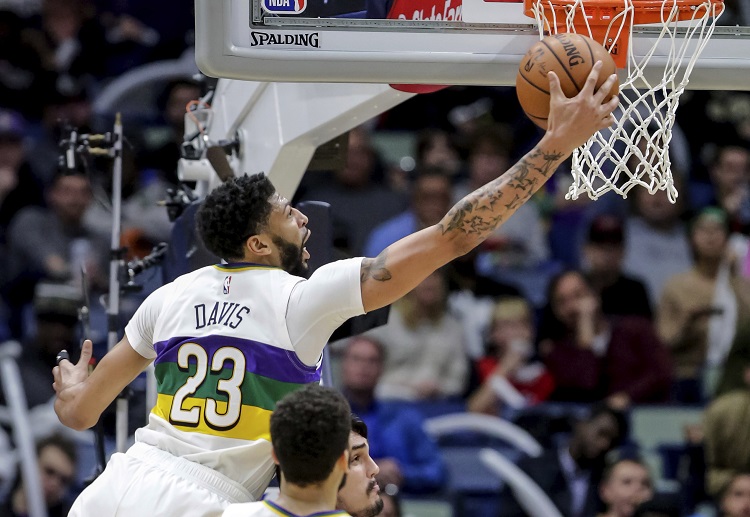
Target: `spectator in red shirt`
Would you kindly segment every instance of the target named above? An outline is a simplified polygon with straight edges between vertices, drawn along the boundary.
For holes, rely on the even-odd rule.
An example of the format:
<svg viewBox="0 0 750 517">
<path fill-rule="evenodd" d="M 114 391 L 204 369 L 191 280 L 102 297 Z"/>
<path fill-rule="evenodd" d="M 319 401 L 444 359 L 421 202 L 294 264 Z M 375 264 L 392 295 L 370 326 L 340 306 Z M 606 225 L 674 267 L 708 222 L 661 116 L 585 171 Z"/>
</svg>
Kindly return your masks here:
<svg viewBox="0 0 750 517">
<path fill-rule="evenodd" d="M 497 414 L 504 404 L 519 407 L 538 403 L 547 399 L 554 389 L 554 380 L 542 363 L 532 360 L 534 332 L 532 311 L 527 301 L 519 297 L 507 297 L 499 300 L 494 307 L 485 356 L 478 360 L 475 366 L 481 385 L 468 399 L 468 409 L 474 412 Z"/>
<path fill-rule="evenodd" d="M 614 407 L 624 409 L 632 403 L 663 402 L 669 394 L 671 368 L 667 350 L 660 341 L 651 323 L 645 318 L 631 316 L 607 317 L 602 314 L 600 299 L 583 274 L 577 271 L 567 271 L 556 277 L 550 284 L 549 299 L 552 314 L 561 323 L 562 335 L 541 342 L 540 347 L 546 365 L 555 380 L 556 388 L 552 396 L 555 400 L 583 403 L 606 399 Z"/>
</svg>

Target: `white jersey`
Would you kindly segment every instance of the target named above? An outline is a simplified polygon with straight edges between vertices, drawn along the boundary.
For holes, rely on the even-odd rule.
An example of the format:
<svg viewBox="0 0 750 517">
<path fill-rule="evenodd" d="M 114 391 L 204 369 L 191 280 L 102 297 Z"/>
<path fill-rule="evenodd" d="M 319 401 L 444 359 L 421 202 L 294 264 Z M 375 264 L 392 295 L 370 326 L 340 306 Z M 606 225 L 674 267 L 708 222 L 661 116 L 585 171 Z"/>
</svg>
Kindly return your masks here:
<svg viewBox="0 0 750 517">
<path fill-rule="evenodd" d="M 308 516 L 303 516 L 292 513 L 272 502 L 267 500 L 251 503 L 233 504 L 227 507 L 223 512 L 222 517 L 315 517 L 349 517 L 351 515 L 341 510 L 335 510 L 327 512 L 317 512 Z"/>
<path fill-rule="evenodd" d="M 320 355 L 332 332 L 348 318 L 363 313 L 359 275 L 361 258 L 331 263 L 318 269 L 309 280 L 293 276 L 278 268 L 244 263 L 209 266 L 183 276 L 157 290 L 143 303 L 125 329 L 127 338 L 136 352 L 154 361 L 158 396 L 147 426 L 136 431 L 136 440 L 211 468 L 244 486 L 258 500 L 274 474 L 269 433 L 270 416 L 278 399 L 303 385 L 320 381 Z"/>
</svg>

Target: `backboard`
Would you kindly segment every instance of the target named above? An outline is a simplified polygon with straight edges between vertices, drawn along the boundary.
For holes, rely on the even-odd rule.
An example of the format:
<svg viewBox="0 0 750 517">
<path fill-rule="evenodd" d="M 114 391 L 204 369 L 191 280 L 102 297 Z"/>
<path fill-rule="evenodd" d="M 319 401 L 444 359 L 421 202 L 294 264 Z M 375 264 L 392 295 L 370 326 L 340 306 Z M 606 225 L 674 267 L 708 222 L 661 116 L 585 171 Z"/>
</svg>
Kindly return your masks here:
<svg viewBox="0 0 750 517">
<path fill-rule="evenodd" d="M 523 15 L 523 4 L 512 1 L 484 0 L 400 0 L 407 7 L 385 19 L 385 0 L 196 0 L 196 62 L 206 75 L 253 81 L 379 83 L 471 85 L 514 85 L 519 62 L 530 46 L 540 37 L 534 20 Z M 693 69 L 688 89 L 750 90 L 750 26 L 719 26 Z M 635 55 L 642 55 L 653 45 L 659 30 L 657 26 L 634 27 L 632 47 Z M 649 63 L 655 74 L 661 74 L 669 48 L 659 48 Z M 741 0 L 736 4 L 743 8 L 747 0 Z M 737 21 L 736 16 L 727 18 L 727 22 Z"/>
</svg>

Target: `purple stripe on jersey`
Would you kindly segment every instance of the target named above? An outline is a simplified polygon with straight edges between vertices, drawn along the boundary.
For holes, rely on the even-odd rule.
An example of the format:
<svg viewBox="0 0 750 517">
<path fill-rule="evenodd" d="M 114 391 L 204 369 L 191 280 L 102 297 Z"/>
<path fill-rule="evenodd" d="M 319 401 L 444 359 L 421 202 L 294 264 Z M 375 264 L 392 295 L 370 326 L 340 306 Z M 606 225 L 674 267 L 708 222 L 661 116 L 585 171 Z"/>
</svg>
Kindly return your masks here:
<svg viewBox="0 0 750 517">
<path fill-rule="evenodd" d="M 205 350 L 210 359 L 219 348 L 226 347 L 233 347 L 242 351 L 246 358 L 246 371 L 283 382 L 307 384 L 320 381 L 320 372 L 313 366 L 308 366 L 301 362 L 294 352 L 252 340 L 233 337 L 214 335 L 195 337 L 175 337 L 168 340 L 155 343 L 154 347 L 157 354 L 155 364 L 170 362 L 178 363 L 177 355 L 180 344 L 191 342 L 197 343 Z M 189 363 L 195 363 L 195 357 L 189 357 Z"/>
</svg>

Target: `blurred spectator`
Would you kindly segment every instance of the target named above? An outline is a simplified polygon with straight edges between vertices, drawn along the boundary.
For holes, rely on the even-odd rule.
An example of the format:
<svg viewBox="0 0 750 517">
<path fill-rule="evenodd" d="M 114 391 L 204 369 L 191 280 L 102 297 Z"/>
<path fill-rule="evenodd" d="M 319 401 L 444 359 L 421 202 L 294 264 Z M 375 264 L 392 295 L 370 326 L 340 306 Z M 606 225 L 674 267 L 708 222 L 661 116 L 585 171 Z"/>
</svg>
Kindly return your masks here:
<svg viewBox="0 0 750 517">
<path fill-rule="evenodd" d="M 522 298 L 505 298 L 495 303 L 487 345 L 486 355 L 475 364 L 481 386 L 469 398 L 467 403 L 468 411 L 498 415 L 503 405 L 507 404 L 513 407 L 522 407 L 535 404 L 546 400 L 554 389 L 554 380 L 542 363 L 532 360 L 534 349 L 534 336 L 533 313 L 528 303 Z"/>
<path fill-rule="evenodd" d="M 599 506 L 598 489 L 605 465 L 605 456 L 619 444 L 628 434 L 627 421 L 624 414 L 600 403 L 593 407 L 588 417 L 575 423 L 572 435 L 558 447 L 545 450 L 540 457 L 521 459 L 518 465 L 549 497 L 564 517 L 594 517 Z M 502 494 L 501 516 L 506 517 L 521 517 L 525 515 L 506 484 Z"/>
<path fill-rule="evenodd" d="M 110 63 L 120 67 L 135 66 L 142 60 L 154 61 L 164 59 L 173 59 L 179 57 L 185 49 L 193 45 L 195 23 L 193 3 L 186 4 L 180 0 L 162 0 L 158 2 L 147 0 L 96 0 L 98 9 L 108 28 L 107 36 L 109 41 L 117 46 L 119 57 L 118 63 Z M 113 73 L 118 69 L 112 68 Z"/>
<path fill-rule="evenodd" d="M 600 299 L 581 272 L 568 271 L 559 275 L 549 284 L 549 301 L 552 314 L 561 323 L 563 334 L 540 345 L 541 354 L 555 381 L 556 388 L 552 398 L 559 401 L 580 402 L 598 401 L 606 398 L 614 407 L 625 408 L 632 403 L 661 402 L 666 400 L 669 392 L 671 367 L 667 351 L 659 340 L 651 323 L 647 319 L 629 316 L 607 317 L 602 314 Z"/>
<path fill-rule="evenodd" d="M 640 504 L 651 499 L 654 493 L 650 474 L 645 464 L 638 460 L 629 458 L 617 461 L 605 470 L 599 489 L 600 496 L 606 507 L 606 511 L 599 517 L 632 517 Z"/>
<path fill-rule="evenodd" d="M 27 118 L 33 120 L 40 120 L 43 103 L 39 100 L 44 98 L 45 87 L 42 74 L 42 68 L 37 55 L 33 48 L 29 46 L 25 32 L 27 25 L 17 14 L 4 7 L 0 11 L 0 105 L 7 108 L 17 110 Z"/>
<path fill-rule="evenodd" d="M 67 499 L 68 493 L 73 483 L 76 479 L 77 459 L 75 445 L 66 438 L 59 435 L 53 435 L 38 442 L 36 449 L 40 480 L 48 517 L 63 517 L 68 514 L 69 506 Z M 0 515 L 11 517 L 24 517 L 29 516 L 29 505 L 22 478 L 19 470 L 15 485 L 4 507 L 0 507 Z"/>
<path fill-rule="evenodd" d="M 672 351 L 676 381 L 676 399 L 685 402 L 700 402 L 704 396 L 702 382 L 704 364 L 715 370 L 721 368 L 734 342 L 750 340 L 750 284 L 747 280 L 733 274 L 727 259 L 727 220 L 723 211 L 713 208 L 706 208 L 696 217 L 692 225 L 690 234 L 695 263 L 692 269 L 667 279 L 658 312 L 658 327 L 661 338 Z"/>
<path fill-rule="evenodd" d="M 79 134 L 90 134 L 94 132 L 92 125 L 92 107 L 91 100 L 83 84 L 78 81 L 70 84 L 66 92 L 53 91 L 45 97 L 46 102 L 43 111 L 42 125 L 34 136 L 33 145 L 34 152 L 29 154 L 29 161 L 35 176 L 46 186 L 50 184 L 59 170 L 59 159 L 61 155 L 60 143 L 62 139 L 69 139 L 67 128 L 75 128 Z M 111 164 L 106 170 L 111 170 Z"/>
<path fill-rule="evenodd" d="M 734 475 L 722 493 L 719 501 L 721 517 L 750 517 L 750 473 L 745 472 Z"/>
<path fill-rule="evenodd" d="M 549 258 L 549 252 L 546 234 L 537 205 L 533 202 L 520 205 L 512 217 L 508 218 L 486 241 L 482 249 L 491 253 L 494 267 L 502 269 L 525 269 L 532 268 Z M 510 129 L 505 126 L 499 125 L 479 128 L 473 136 L 467 161 L 469 179 L 454 189 L 453 200 L 458 201 L 471 192 L 483 186 L 505 173 L 512 163 L 511 155 L 512 147 L 512 134 Z M 510 206 L 518 202 L 510 199 Z"/>
<path fill-rule="evenodd" d="M 452 261 L 443 268 L 446 276 L 449 293 L 448 302 L 449 309 L 462 323 L 467 354 L 472 359 L 478 359 L 485 354 L 485 340 L 488 333 L 494 305 L 497 298 L 505 296 L 521 296 L 520 291 L 515 286 L 498 281 L 479 272 L 476 265 L 478 251 L 477 247 L 466 254 Z"/>
<path fill-rule="evenodd" d="M 652 313 L 646 289 L 642 282 L 622 273 L 622 267 L 624 248 L 624 235 L 622 221 L 616 215 L 600 215 L 593 220 L 589 228 L 588 237 L 583 250 L 585 272 L 592 286 L 601 296 L 601 310 L 606 316 L 623 315 L 641 316 L 651 319 Z"/>
<path fill-rule="evenodd" d="M 463 329 L 460 322 L 447 311 L 447 290 L 443 271 L 437 271 L 429 276 L 409 293 L 393 305 L 387 325 L 372 330 L 367 333 L 384 345 L 386 352 L 384 373 L 377 390 L 378 398 L 416 401 L 460 396 L 464 393 L 468 379 L 468 361 L 463 340 Z"/>
<path fill-rule="evenodd" d="M 122 156 L 121 197 L 121 242 L 128 250 L 128 259 L 146 256 L 157 243 L 169 241 L 172 227 L 166 207 L 159 205 L 167 196 L 167 189 L 171 186 L 154 170 L 140 170 L 136 168 L 134 152 L 124 149 Z M 112 228 L 112 211 L 110 206 L 94 202 L 85 215 L 85 225 L 100 235 L 109 235 Z M 96 179 L 99 184 L 99 192 L 106 192 L 107 199 L 111 199 L 113 175 L 105 174 Z"/>
<path fill-rule="evenodd" d="M 146 149 L 137 163 L 137 167 L 142 170 L 155 169 L 161 177 L 169 183 L 176 185 L 179 181 L 177 175 L 177 166 L 184 137 L 186 109 L 189 102 L 199 100 L 201 93 L 201 86 L 190 78 L 186 77 L 171 81 L 165 86 L 157 100 L 157 105 L 160 111 L 160 116 L 162 120 L 158 121 L 158 127 L 146 131 L 144 137 Z"/>
<path fill-rule="evenodd" d="M 28 207 L 19 212 L 12 222 L 8 232 L 10 277 L 14 280 L 4 287 L 9 306 L 17 312 L 14 321 L 14 331 L 20 336 L 21 328 L 20 311 L 32 298 L 36 282 L 41 279 L 70 282 L 79 287 L 81 266 L 86 266 L 91 287 L 96 290 L 105 288 L 107 284 L 106 265 L 108 246 L 105 240 L 84 226 L 83 218 L 91 202 L 91 193 L 88 180 L 85 176 L 59 174 L 47 191 L 48 208 Z"/>
<path fill-rule="evenodd" d="M 450 208 L 451 204 L 451 187 L 450 180 L 441 169 L 426 169 L 419 172 L 412 185 L 411 191 L 410 208 L 398 215 L 377 226 L 368 237 L 363 250 L 365 256 L 375 257 L 386 248 L 398 240 L 410 234 L 438 223 L 443 218 Z"/>
<path fill-rule="evenodd" d="M 448 177 L 457 180 L 462 171 L 463 165 L 459 155 L 457 147 L 450 134 L 446 131 L 432 128 L 421 130 L 417 135 L 416 150 L 416 166 L 418 170 L 426 168 L 435 168 L 442 169 Z"/>
<path fill-rule="evenodd" d="M 746 235 L 750 234 L 750 148 L 738 145 L 732 145 L 718 148 L 716 155 L 709 172 L 712 183 L 714 187 L 715 204 L 723 209 L 728 215 L 730 232 L 738 232 Z"/>
<path fill-rule="evenodd" d="M 707 469 L 706 483 L 708 494 L 717 495 L 736 473 L 750 472 L 750 367 L 746 367 L 744 374 L 745 387 L 724 394 L 713 401 L 706 411 L 704 417 L 704 446 Z"/>
<path fill-rule="evenodd" d="M 680 219 L 682 208 L 682 195 L 674 205 L 669 200 L 666 191 L 659 191 L 651 195 L 645 188 L 637 188 L 632 191 L 634 206 L 633 215 L 626 220 L 623 268 L 625 273 L 643 281 L 647 288 L 652 307 L 656 307 L 660 299 L 664 283 L 671 276 L 689 269 L 692 263 L 689 241 L 685 224 Z"/>
<path fill-rule="evenodd" d="M 76 328 L 78 321 L 78 311 L 83 302 L 80 288 L 63 284 L 39 283 L 36 287 L 33 304 L 35 329 L 32 335 L 23 343 L 21 356 L 17 360 L 27 404 L 29 409 L 48 402 L 54 397 L 52 369 L 56 364 L 56 356 L 63 349 L 70 351 L 71 359 L 76 358 L 78 349 Z M 4 396 L 0 389 L 0 403 L 4 403 Z"/>
<path fill-rule="evenodd" d="M 375 177 L 379 159 L 370 141 L 370 135 L 363 126 L 350 130 L 346 164 L 334 172 L 332 182 L 319 177 L 313 186 L 305 192 L 301 199 L 306 200 L 324 201 L 330 204 L 334 230 L 335 245 L 351 257 L 361 255 L 366 238 L 378 225 L 402 212 L 407 206 L 406 197 L 396 193 L 378 183 Z"/>
<path fill-rule="evenodd" d="M 51 87 L 63 94 L 68 93 L 69 84 L 82 79 L 87 82 L 104 78 L 106 69 L 105 65 L 109 50 L 104 31 L 97 18 L 93 5 L 87 0 L 43 0 L 40 20 L 37 26 L 30 30 L 28 36 L 30 44 L 35 50 L 45 70 Z"/>
<path fill-rule="evenodd" d="M 42 188 L 31 172 L 27 159 L 27 153 L 24 143 L 26 128 L 25 122 L 19 114 L 11 111 L 0 110 L 0 245 L 5 244 L 8 225 L 15 215 L 23 208 L 30 205 L 43 205 Z"/>
<path fill-rule="evenodd" d="M 389 404 L 375 399 L 375 390 L 383 370 L 385 359 L 385 351 L 381 344 L 366 335 L 352 338 L 346 345 L 341 365 L 341 387 L 354 412 L 367 424 L 370 455 L 374 458 L 380 469 L 377 479 L 382 491 L 390 484 L 405 491 L 418 492 L 438 490 L 445 480 L 445 472 L 437 446 L 423 430 L 423 420 L 419 411 L 400 404 Z"/>
</svg>

